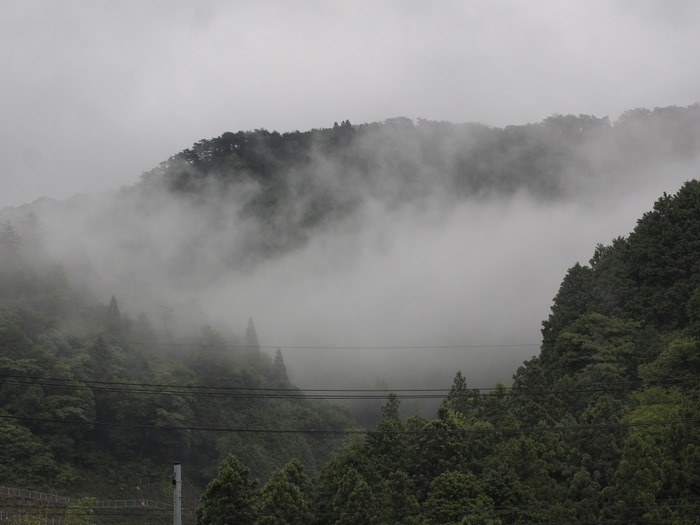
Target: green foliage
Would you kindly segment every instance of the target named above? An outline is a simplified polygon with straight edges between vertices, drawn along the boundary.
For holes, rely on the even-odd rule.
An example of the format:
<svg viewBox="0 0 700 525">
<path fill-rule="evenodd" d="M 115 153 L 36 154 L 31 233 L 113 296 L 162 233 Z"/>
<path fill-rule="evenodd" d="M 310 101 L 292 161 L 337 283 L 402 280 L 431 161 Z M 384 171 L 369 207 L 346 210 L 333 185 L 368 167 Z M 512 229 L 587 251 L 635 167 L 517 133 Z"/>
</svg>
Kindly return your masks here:
<svg viewBox="0 0 700 525">
<path fill-rule="evenodd" d="M 177 457 L 201 486 L 210 479 L 198 509 L 197 523 L 426 524 L 616 522 L 692 522 L 700 490 L 699 377 L 700 369 L 700 182 L 690 181 L 675 195 L 665 195 L 639 221 L 632 235 L 597 247 L 588 265 L 575 264 L 566 274 L 543 327 L 542 351 L 517 370 L 510 388 L 502 384 L 487 393 L 471 390 L 459 371 L 433 419 L 403 418 L 399 398 L 392 393 L 381 410 L 381 419 L 363 441 L 305 435 L 304 430 L 346 430 L 356 425 L 347 410 L 302 398 L 254 400 L 222 394 L 221 388 L 292 388 L 280 350 L 273 358 L 262 352 L 252 318 L 242 338 L 210 326 L 180 339 L 154 328 L 145 312 L 133 320 L 114 297 L 100 305 L 69 282 L 65 271 L 42 258 L 40 228 L 35 219 L 5 223 L 0 232 L 0 477 L 5 485 L 91 487 L 119 474 L 158 470 Z M 593 171 L 611 167 L 617 159 L 592 160 L 581 153 L 608 141 L 630 149 L 625 170 L 661 155 L 633 132 L 641 127 L 668 133 L 670 148 L 680 155 L 696 155 L 697 147 L 682 134 L 700 130 L 700 106 L 631 112 L 615 123 L 583 115 L 554 116 L 539 124 L 496 129 L 404 119 L 353 127 L 347 120 L 332 129 L 280 134 L 263 130 L 231 133 L 197 143 L 144 178 L 143 187 L 159 180 L 195 207 L 207 191 L 236 192 L 243 186 L 241 219 L 259 218 L 260 230 L 243 252 L 262 257 L 301 246 L 313 230 L 358 207 L 356 183 L 367 184 L 389 203 L 424 198 L 438 181 L 457 198 L 492 192 L 511 194 L 525 189 L 547 199 L 566 190 L 560 174 L 567 165 Z M 340 165 L 340 188 L 304 175 L 315 171 L 319 156 Z M 85 523 L 94 500 L 83 500 L 68 512 L 67 522 Z M 221 433 L 205 429 L 298 429 L 298 434 Z M 397 174 L 400 184 L 381 184 L 385 173 Z M 176 343 L 168 354 L 157 346 L 160 339 Z M 269 481 L 256 492 L 256 478 Z"/>
<path fill-rule="evenodd" d="M 655 360 L 640 365 L 639 370 L 640 375 L 644 380 L 652 382 L 657 381 L 662 382 L 669 378 L 673 378 L 674 380 L 691 382 L 700 377 L 700 339 L 684 337 L 679 335 L 671 339 Z"/>
<path fill-rule="evenodd" d="M 451 388 L 443 404 L 446 408 L 454 411 L 460 414 L 468 419 L 472 414 L 477 402 L 477 394 L 469 390 L 465 379 L 461 372 L 462 371 L 458 371 L 455 377 Z"/>
<path fill-rule="evenodd" d="M 546 349 L 553 341 L 554 336 L 583 313 L 596 312 L 609 316 L 634 319 L 666 332 L 686 328 L 695 318 L 692 299 L 700 281 L 700 181 L 688 181 L 675 195 L 665 195 L 656 202 L 653 211 L 645 213 L 628 239 L 617 238 L 610 247 L 599 246 L 591 260 L 591 267 L 577 265 L 570 269 L 555 300 L 550 317 L 544 324 L 544 344 Z"/>
<path fill-rule="evenodd" d="M 6 521 L 8 525 L 45 525 L 45 519 L 39 516 L 26 514 L 22 515 L 13 516 Z"/>
<path fill-rule="evenodd" d="M 695 258 L 698 183 L 692 180 L 674 197 L 663 197 L 652 213 L 644 216 L 630 239 L 616 239 L 611 247 L 598 246 L 589 267 L 576 265 L 567 274 L 552 307 L 552 315 L 544 322 L 542 352 L 518 369 L 511 388 L 501 385 L 487 394 L 470 391 L 460 371 L 432 421 L 399 418 L 399 399 L 392 395 L 381 411 L 382 418 L 363 443 L 345 451 L 324 468 L 316 484 L 319 523 L 371 522 L 404 523 L 495 523 L 644 522 L 693 523 L 700 480 L 700 453 L 697 416 L 700 411 L 700 392 L 697 381 L 700 368 L 697 334 L 698 270 Z M 673 257 L 656 258 L 660 245 L 677 254 Z M 573 133 L 566 122 L 550 123 L 565 133 Z M 357 513 L 357 500 L 365 499 L 364 511 Z M 384 512 L 367 513 L 378 504 Z M 401 514 L 396 510 L 401 507 L 411 510 Z"/>
<path fill-rule="evenodd" d="M 413 482 L 408 474 L 402 470 L 397 470 L 390 473 L 386 479 L 386 500 L 384 504 L 384 518 L 387 523 L 407 525 L 415 525 L 419 523 L 420 515 L 420 505 L 417 499 L 415 489 Z"/>
<path fill-rule="evenodd" d="M 29 429 L 4 419 L 0 419 L 0 442 L 4 444 L 0 449 L 0 478 L 4 480 L 12 480 L 16 483 L 38 486 L 49 485 L 59 475 L 60 469 L 51 452 Z"/>
<path fill-rule="evenodd" d="M 274 473 L 260 492 L 260 503 L 258 524 L 263 525 L 306 525 L 312 522 L 313 516 L 311 507 L 313 486 L 311 480 L 304 474 L 302 465 L 298 460 L 294 459 Z"/>
<path fill-rule="evenodd" d="M 700 282 L 700 181 L 690 181 L 683 186 L 676 195 L 665 195 L 654 204 L 654 209 L 644 215 L 629 238 L 628 272 L 636 290 L 628 305 L 628 311 L 634 315 L 667 330 L 672 330 L 685 327 L 688 323 L 687 303 Z"/>
<path fill-rule="evenodd" d="M 37 262 L 37 267 L 25 267 L 32 288 L 17 285 L 16 270 L 7 265 L 0 266 L 0 287 L 8 285 L 0 299 L 0 399 L 4 437 L 3 484 L 28 488 L 59 487 L 69 489 L 124 465 L 135 470 L 153 461 L 157 468 L 168 468 L 174 457 L 188 464 L 189 477 L 202 487 L 214 474 L 222 459 L 235 449 L 252 468 L 252 475 L 262 480 L 296 456 L 314 473 L 341 445 L 341 440 L 293 434 L 271 436 L 230 434 L 225 440 L 220 433 L 189 430 L 183 427 L 259 427 L 286 426 L 303 430 L 342 430 L 355 424 L 347 411 L 320 401 L 295 400 L 266 402 L 231 396 L 200 396 L 197 389 L 236 386 L 256 388 L 290 387 L 280 353 L 275 361 L 261 353 L 252 320 L 245 335 L 250 348 L 245 351 L 233 350 L 226 339 L 212 327 L 204 327 L 199 341 L 186 339 L 173 347 L 187 350 L 164 353 L 158 346 L 143 346 L 159 339 L 145 313 L 133 325 L 113 295 L 107 305 L 97 305 L 88 297 L 76 291 L 57 267 Z M 176 390 L 143 386 L 148 385 L 181 385 Z M 202 342 L 187 349 L 186 342 Z"/>
<path fill-rule="evenodd" d="M 431 482 L 427 498 L 424 504 L 425 514 L 424 524 L 437 525 L 474 525 L 478 524 L 493 525 L 500 525 L 501 521 L 495 513 L 493 501 L 483 493 L 483 489 L 475 476 L 470 473 L 448 471 L 438 476 Z"/>
<path fill-rule="evenodd" d="M 255 508 L 256 504 L 255 481 L 249 479 L 250 470 L 245 467 L 232 455 L 227 456 L 219 467 L 217 477 L 210 482 L 201 497 L 197 512 L 197 525 L 225 525 L 229 523 L 235 523 L 243 525 L 251 525 L 255 523 L 256 515 Z"/>
<path fill-rule="evenodd" d="M 567 273 L 553 302 L 549 319 L 543 322 L 543 345 L 545 349 L 554 343 L 554 338 L 562 329 L 588 310 L 590 301 L 589 294 L 592 275 L 591 269 L 576 263 Z"/>
<path fill-rule="evenodd" d="M 362 448 L 357 446 L 351 446 L 344 450 L 330 461 L 321 471 L 315 484 L 314 505 L 320 523 L 350 523 L 357 522 L 372 523 L 373 516 L 378 512 L 383 495 L 383 485 L 382 478 L 376 468 L 373 458 L 365 454 Z"/>
<path fill-rule="evenodd" d="M 287 374 L 286 368 L 282 354 L 280 350 L 281 349 L 277 349 L 274 359 L 273 363 L 272 374 L 272 380 L 274 384 L 283 385 L 289 384 L 289 380 Z"/>
<path fill-rule="evenodd" d="M 597 183 L 597 177 L 621 176 L 632 182 L 640 171 L 681 159 L 689 160 L 698 154 L 697 132 L 700 127 L 700 112 L 697 105 L 682 108 L 659 108 L 615 123 L 589 115 L 554 115 L 539 123 L 499 128 L 476 124 L 454 124 L 401 117 L 355 126 L 346 121 L 332 128 L 280 133 L 263 130 L 228 132 L 196 143 L 145 174 L 139 192 L 146 194 L 154 187 L 164 187 L 180 198 L 199 206 L 212 193 L 234 195 L 243 206 L 242 216 L 260 225 L 255 235 L 245 241 L 245 255 L 231 254 L 235 263 L 248 262 L 299 248 L 309 241 L 315 232 L 360 210 L 365 192 L 390 204 L 424 200 L 438 192 L 459 199 L 489 195 L 507 196 L 526 191 L 538 199 L 565 197 L 572 191 L 567 174 L 574 170 L 582 180 L 581 185 Z M 329 164 L 338 177 L 327 177 Z M 202 235 L 217 225 L 205 225 Z M 618 316 L 615 312 L 604 311 L 605 315 Z"/>
<path fill-rule="evenodd" d="M 93 497 L 83 497 L 75 504 L 70 506 L 67 510 L 64 522 L 67 525 L 90 525 L 93 521 L 92 515 L 93 511 L 92 507 L 97 503 L 97 499 Z"/>
<path fill-rule="evenodd" d="M 358 471 L 351 467 L 340 478 L 337 489 L 331 501 L 331 506 L 335 519 L 331 522 L 337 525 L 369 525 L 377 522 L 376 517 L 381 506 L 380 499 L 367 481 Z"/>
</svg>

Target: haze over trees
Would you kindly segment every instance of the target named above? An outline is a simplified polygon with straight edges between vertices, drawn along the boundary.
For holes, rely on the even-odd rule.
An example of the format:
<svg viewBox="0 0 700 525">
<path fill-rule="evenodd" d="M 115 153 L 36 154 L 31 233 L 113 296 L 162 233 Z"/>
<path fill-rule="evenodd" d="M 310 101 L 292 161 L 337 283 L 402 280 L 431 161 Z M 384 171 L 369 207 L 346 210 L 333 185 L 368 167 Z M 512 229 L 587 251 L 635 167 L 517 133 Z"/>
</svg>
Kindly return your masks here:
<svg viewBox="0 0 700 525">
<path fill-rule="evenodd" d="M 574 261 L 587 257 L 586 247 L 631 229 L 634 220 L 663 191 L 674 190 L 696 173 L 699 109 L 695 106 L 631 110 L 615 120 L 587 115 L 555 115 L 535 124 L 501 127 L 397 118 L 381 123 L 355 124 L 282 134 L 265 130 L 230 132 L 197 142 L 144 175 L 138 183 L 111 193 L 77 196 L 64 202 L 42 199 L 30 205 L 0 212 L 0 224 L 9 219 L 16 230 L 32 211 L 40 222 L 46 253 L 62 264 L 70 281 L 83 284 L 101 302 L 115 294 L 121 306 L 136 316 L 145 311 L 154 330 L 193 333 L 206 323 L 222 332 L 233 323 L 238 327 L 253 315 L 271 346 L 391 345 L 538 342 L 537 324 L 545 315 L 559 275 Z M 393 376 L 389 364 L 406 356 L 365 354 L 376 374 L 355 368 L 356 356 L 333 356 L 345 376 L 370 388 L 384 381 L 391 385 L 442 384 L 460 367 L 460 355 L 422 361 L 420 375 L 403 368 Z M 318 356 L 300 350 L 285 353 L 287 371 L 294 380 L 315 386 L 331 386 L 344 380 L 327 374 L 330 367 L 317 368 Z M 512 355 L 489 356 L 488 380 L 504 379 L 532 350 L 525 348 Z M 488 329 L 505 304 L 517 309 L 506 326 Z M 353 311 L 355 323 L 347 323 L 347 311 Z M 520 296 L 528 297 L 533 307 L 526 307 Z"/>
<path fill-rule="evenodd" d="M 630 235 L 592 248 L 589 264 L 570 264 L 544 323 L 538 355 L 503 373 L 509 384 L 471 384 L 468 358 L 453 367 L 439 399 L 418 407 L 408 393 L 390 393 L 391 373 L 412 374 L 410 353 L 373 372 L 388 379 L 378 387 L 381 399 L 356 399 L 345 407 L 296 385 L 285 346 L 263 346 L 267 336 L 246 302 L 246 278 L 272 275 L 273 292 L 310 261 L 295 255 L 337 237 L 348 247 L 334 259 L 341 271 L 365 245 L 353 242 L 354 230 L 376 219 L 424 214 L 431 218 L 486 201 L 503 211 L 522 194 L 539 204 L 605 199 L 589 187 L 606 180 L 606 187 L 639 185 L 654 171 L 688 170 L 700 155 L 700 105 L 627 111 L 617 122 L 590 116 L 553 116 L 537 124 L 502 128 L 399 118 L 354 126 L 346 120 L 332 128 L 281 134 L 264 130 L 243 131 L 201 141 L 145 174 L 137 184 L 109 195 L 80 196 L 66 202 L 39 201 L 28 206 L 0 211 L 0 473 L 4 485 L 107 498 L 114 497 L 112 479 L 123 480 L 167 471 L 174 460 L 182 462 L 191 481 L 203 491 L 197 520 L 214 524 L 236 512 L 241 523 L 571 523 L 576 522 L 691 523 L 698 508 L 700 457 L 698 450 L 700 290 L 700 185 L 691 179 L 677 193 L 660 197 Z M 340 356 L 328 377 L 350 377 Z M 511 319 L 492 318 L 493 331 L 506 330 Z M 295 323 L 295 303 L 285 309 L 283 323 Z M 291 264 L 289 273 L 258 273 Z M 347 361 L 361 361 L 358 350 Z"/>
<path fill-rule="evenodd" d="M 316 478 L 312 495 L 298 489 L 291 500 L 310 513 L 318 524 L 369 523 L 477 524 L 534 523 L 694 523 L 698 512 L 700 419 L 700 347 L 697 306 L 700 291 L 700 182 L 693 180 L 674 195 L 665 195 L 639 221 L 632 235 L 596 249 L 589 265 L 571 267 L 555 299 L 550 317 L 543 323 L 542 353 L 523 364 L 514 375 L 512 386 L 498 385 L 485 391 L 470 389 L 459 371 L 433 419 L 399 417 L 400 398 L 390 393 L 378 424 L 363 440 L 333 457 Z M 275 523 L 275 508 L 264 505 L 258 508 L 260 523 Z M 205 498 L 201 507 L 203 513 L 225 507 Z M 212 492 L 228 475 L 224 469 L 210 485 Z M 247 486 L 237 493 L 251 498 L 256 489 Z M 275 476 L 261 491 L 278 490 Z M 670 252 L 664 258 L 657 252 L 661 246 Z M 198 523 L 217 523 L 204 517 Z"/>
</svg>

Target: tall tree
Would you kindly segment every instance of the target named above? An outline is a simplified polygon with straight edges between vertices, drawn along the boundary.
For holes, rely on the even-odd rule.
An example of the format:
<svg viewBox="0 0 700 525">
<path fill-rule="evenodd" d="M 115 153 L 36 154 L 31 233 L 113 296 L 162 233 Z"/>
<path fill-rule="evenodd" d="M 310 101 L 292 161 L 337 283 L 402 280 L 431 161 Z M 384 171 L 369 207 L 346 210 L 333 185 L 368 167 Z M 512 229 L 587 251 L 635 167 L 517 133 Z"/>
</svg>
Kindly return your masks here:
<svg viewBox="0 0 700 525">
<path fill-rule="evenodd" d="M 429 525 L 500 525 L 501 521 L 495 513 L 493 500 L 484 494 L 481 486 L 477 479 L 472 473 L 448 471 L 438 476 L 431 482 L 428 497 L 425 502 L 424 506 L 426 517 L 425 523 Z"/>
<path fill-rule="evenodd" d="M 245 337 L 245 346 L 249 349 L 259 350 L 259 342 L 257 333 L 252 317 L 248 321 Z"/>
<path fill-rule="evenodd" d="M 458 413 L 466 417 L 470 416 L 476 406 L 478 398 L 477 392 L 468 389 L 466 380 L 459 369 L 453 380 L 453 383 L 447 396 L 443 403 L 445 407 Z"/>
<path fill-rule="evenodd" d="M 273 381 L 279 384 L 286 384 L 289 382 L 286 369 L 281 351 L 280 349 L 277 349 L 274 359 L 273 363 L 272 376 Z"/>
<path fill-rule="evenodd" d="M 122 335 L 122 318 L 116 297 L 112 295 L 107 311 L 106 322 L 106 335 L 111 339 L 119 339 Z"/>
<path fill-rule="evenodd" d="M 3 255 L 7 256 L 16 255 L 19 251 L 23 241 L 10 220 L 6 220 L 0 231 L 0 249 Z"/>
<path fill-rule="evenodd" d="M 7 220 L 0 229 L 0 271 L 8 269 L 16 270 L 20 264 L 22 239 L 14 227 L 11 221 Z"/>
<path fill-rule="evenodd" d="M 256 366 L 259 365 L 261 356 L 260 351 L 260 346 L 256 329 L 252 317 L 248 321 L 245 335 L 244 344 L 243 355 L 250 365 Z"/>
<path fill-rule="evenodd" d="M 197 525 L 228 525 L 233 523 L 243 525 L 254 525 L 256 518 L 256 494 L 255 490 L 256 482 L 249 479 L 250 470 L 242 465 L 234 455 L 229 454 L 219 467 L 217 477 L 208 484 L 200 499 L 200 503 L 197 512 Z"/>
<path fill-rule="evenodd" d="M 282 468 L 276 471 L 262 490 L 260 496 L 260 517 L 257 525 L 308 525 L 312 520 L 313 516 L 311 507 L 312 489 L 312 484 L 309 478 L 304 474 L 302 464 L 294 458 Z"/>
</svg>

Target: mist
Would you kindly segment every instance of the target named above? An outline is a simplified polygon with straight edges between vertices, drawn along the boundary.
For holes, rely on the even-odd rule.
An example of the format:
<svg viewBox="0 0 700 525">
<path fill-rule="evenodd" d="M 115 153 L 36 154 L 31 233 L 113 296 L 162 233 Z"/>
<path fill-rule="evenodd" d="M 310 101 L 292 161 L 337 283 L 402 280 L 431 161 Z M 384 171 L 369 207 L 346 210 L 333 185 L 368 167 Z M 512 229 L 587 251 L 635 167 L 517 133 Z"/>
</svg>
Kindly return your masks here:
<svg viewBox="0 0 700 525">
<path fill-rule="evenodd" d="M 197 2 L 72 2 L 27 0 L 0 3 L 0 62 L 4 74 L 0 89 L 4 117 L 0 123 L 0 206 L 18 205 L 45 195 L 63 199 L 80 192 L 104 191 L 133 181 L 135 176 L 197 140 L 230 129 L 268 128 L 283 131 L 328 126 L 335 120 L 348 118 L 355 124 L 401 115 L 456 122 L 471 120 L 499 126 L 532 122 L 554 113 L 589 113 L 614 118 L 627 108 L 693 103 L 700 89 L 696 60 L 699 38 L 700 7 L 696 1 L 592 0 L 582 3 L 535 0 L 410 2 L 331 1 L 294 4 L 273 0 L 255 3 L 208 0 Z"/>
<path fill-rule="evenodd" d="M 658 196 L 652 187 L 597 205 L 572 202 L 543 203 L 523 194 L 503 200 L 467 201 L 447 212 L 408 209 L 401 212 L 378 212 L 356 232 L 333 232 L 316 239 L 302 251 L 263 265 L 246 277 L 230 277 L 203 292 L 203 309 L 212 317 L 225 312 L 241 326 L 249 314 L 253 316 L 263 345 L 282 348 L 292 378 L 305 386 L 332 387 L 358 385 L 373 386 L 383 380 L 392 388 L 447 387 L 459 368 L 474 387 L 489 387 L 497 381 L 508 382 L 520 363 L 538 353 L 541 321 L 547 318 L 551 302 L 567 269 L 576 262 L 587 263 L 597 243 L 608 243 L 619 234 L 626 235 Z M 677 180 L 668 190 L 675 192 L 684 180 Z M 314 349 L 287 348 L 309 346 Z"/>
<path fill-rule="evenodd" d="M 315 145 L 309 165 L 288 171 L 291 198 L 273 214 L 261 218 L 245 213 L 246 206 L 264 190 L 252 177 L 225 186 L 217 177 L 205 179 L 194 194 L 172 192 L 164 179 L 148 173 L 135 185 L 109 192 L 82 195 L 62 202 L 43 199 L 13 212 L 32 210 L 40 216 L 49 255 L 63 263 L 71 279 L 86 286 L 105 305 L 113 294 L 132 318 L 145 311 L 158 331 L 178 334 L 197 333 L 202 324 L 212 325 L 234 343 L 252 317 L 265 353 L 282 350 L 291 380 L 303 388 L 448 388 L 456 371 L 461 370 L 472 387 L 488 388 L 498 382 L 508 383 L 520 364 L 539 352 L 541 325 L 568 267 L 589 261 L 597 244 L 628 234 L 661 193 L 673 193 L 697 172 L 697 154 L 675 155 L 662 135 L 644 138 L 661 152 L 642 162 L 632 159 L 612 162 L 621 155 L 608 140 L 587 141 L 576 154 L 587 162 L 570 164 L 557 176 L 558 192 L 546 196 L 525 187 L 511 191 L 480 191 L 456 197 L 440 170 L 417 151 L 416 144 L 392 123 L 351 151 L 370 151 L 376 176 L 370 181 Z M 285 225 L 301 222 L 310 202 L 318 195 L 338 196 L 326 221 L 297 233 Z M 447 141 L 440 146 L 442 164 L 449 165 L 471 142 Z"/>
</svg>

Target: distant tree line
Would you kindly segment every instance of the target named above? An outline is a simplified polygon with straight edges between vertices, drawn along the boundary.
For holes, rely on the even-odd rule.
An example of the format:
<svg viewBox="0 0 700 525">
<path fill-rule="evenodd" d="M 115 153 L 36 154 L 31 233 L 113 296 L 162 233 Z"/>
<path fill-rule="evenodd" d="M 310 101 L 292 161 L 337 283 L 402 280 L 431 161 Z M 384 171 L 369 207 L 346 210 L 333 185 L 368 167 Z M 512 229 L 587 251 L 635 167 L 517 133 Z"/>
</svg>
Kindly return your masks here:
<svg viewBox="0 0 700 525">
<path fill-rule="evenodd" d="M 590 115 L 553 115 L 538 123 L 497 128 L 475 123 L 458 124 L 400 117 L 381 122 L 353 125 L 347 120 L 330 128 L 280 133 L 263 129 L 223 133 L 220 137 L 201 140 L 145 174 L 132 192 L 148 196 L 163 189 L 178 197 L 208 210 L 221 205 L 214 197 L 227 195 L 223 207 L 235 202 L 241 206 L 238 218 L 256 220 L 256 234 L 235 251 L 267 257 L 304 246 L 314 233 L 360 212 L 368 199 L 376 199 L 391 207 L 438 198 L 443 202 L 457 202 L 473 197 L 506 196 L 524 192 L 540 200 L 576 198 L 577 189 L 614 178 L 631 183 L 644 172 L 671 163 L 688 162 L 700 155 L 700 104 L 683 107 L 665 107 L 652 110 L 638 109 L 625 112 L 615 122 Z M 217 227 L 217 222 L 207 225 L 201 235 Z M 223 211 L 215 215 L 215 221 L 222 220 Z"/>
</svg>

